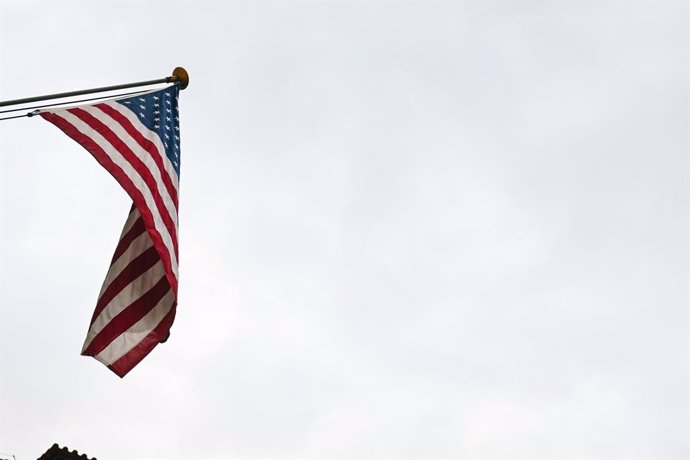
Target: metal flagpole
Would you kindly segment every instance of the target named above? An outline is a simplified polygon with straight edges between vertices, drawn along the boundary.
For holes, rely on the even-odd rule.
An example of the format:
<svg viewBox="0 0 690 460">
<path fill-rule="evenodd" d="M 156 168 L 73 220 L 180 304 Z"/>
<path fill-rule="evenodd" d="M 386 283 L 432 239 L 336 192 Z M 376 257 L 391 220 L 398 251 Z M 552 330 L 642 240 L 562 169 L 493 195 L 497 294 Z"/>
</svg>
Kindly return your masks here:
<svg viewBox="0 0 690 460">
<path fill-rule="evenodd" d="M 7 101 L 0 101 L 0 107 L 15 105 L 26 104 L 46 100 L 65 98 L 75 96 L 123 89 L 157 84 L 164 83 L 180 83 L 180 89 L 185 89 L 189 83 L 189 77 L 187 71 L 181 67 L 176 67 L 173 71 L 173 75 L 160 79 L 152 80 L 104 87 L 74 91 L 40 96 L 26 98 Z"/>
</svg>

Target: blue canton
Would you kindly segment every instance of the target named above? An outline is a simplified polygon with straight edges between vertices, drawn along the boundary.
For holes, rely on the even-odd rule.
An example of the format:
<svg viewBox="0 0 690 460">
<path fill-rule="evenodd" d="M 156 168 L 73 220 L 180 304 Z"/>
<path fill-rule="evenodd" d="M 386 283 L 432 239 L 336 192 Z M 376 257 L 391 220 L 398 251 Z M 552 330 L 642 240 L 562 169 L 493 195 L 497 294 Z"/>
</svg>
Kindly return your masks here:
<svg viewBox="0 0 690 460">
<path fill-rule="evenodd" d="M 157 132 L 165 148 L 165 152 L 179 177 L 180 173 L 180 137 L 178 104 L 179 90 L 178 85 L 173 85 L 162 90 L 116 101 L 128 108 L 137 115 L 140 121 L 150 130 Z"/>
</svg>

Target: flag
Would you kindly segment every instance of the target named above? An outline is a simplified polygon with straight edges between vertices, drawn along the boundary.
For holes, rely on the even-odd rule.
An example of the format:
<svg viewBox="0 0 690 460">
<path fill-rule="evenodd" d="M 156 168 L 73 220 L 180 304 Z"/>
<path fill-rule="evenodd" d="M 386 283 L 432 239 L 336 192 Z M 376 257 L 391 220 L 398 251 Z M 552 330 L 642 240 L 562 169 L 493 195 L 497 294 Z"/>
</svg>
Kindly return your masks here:
<svg viewBox="0 0 690 460">
<path fill-rule="evenodd" d="M 82 355 L 93 356 L 122 378 L 160 343 L 167 339 L 176 312 L 178 285 L 178 188 L 180 160 L 180 138 L 178 105 L 179 87 L 173 86 L 127 98 L 87 105 L 43 111 L 39 114 L 81 145 L 112 175 L 131 198 L 133 202 L 101 290 L 82 351 Z"/>
</svg>

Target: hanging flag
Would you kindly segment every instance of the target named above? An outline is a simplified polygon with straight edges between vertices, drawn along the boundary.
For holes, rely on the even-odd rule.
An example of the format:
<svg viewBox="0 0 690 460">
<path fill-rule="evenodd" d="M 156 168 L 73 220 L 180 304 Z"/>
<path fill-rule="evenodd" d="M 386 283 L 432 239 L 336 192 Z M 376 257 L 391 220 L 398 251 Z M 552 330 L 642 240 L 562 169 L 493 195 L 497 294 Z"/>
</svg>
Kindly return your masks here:
<svg viewBox="0 0 690 460">
<path fill-rule="evenodd" d="M 163 89 L 127 98 L 69 108 L 41 111 L 39 115 L 55 125 L 90 152 L 99 163 L 112 175 L 132 199 L 133 203 L 99 296 L 81 354 L 94 357 L 122 378 L 157 345 L 167 339 L 176 311 L 178 284 L 178 188 L 180 157 L 180 140 L 178 102 L 179 88 L 174 85 Z"/>
</svg>

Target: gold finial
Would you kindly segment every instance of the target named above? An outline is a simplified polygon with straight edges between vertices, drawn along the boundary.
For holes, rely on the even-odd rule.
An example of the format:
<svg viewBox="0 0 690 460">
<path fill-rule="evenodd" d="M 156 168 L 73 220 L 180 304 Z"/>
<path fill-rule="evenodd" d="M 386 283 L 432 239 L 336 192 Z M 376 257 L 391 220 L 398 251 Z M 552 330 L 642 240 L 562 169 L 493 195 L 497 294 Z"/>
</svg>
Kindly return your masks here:
<svg viewBox="0 0 690 460">
<path fill-rule="evenodd" d="M 173 81 L 180 83 L 180 89 L 184 89 L 188 86 L 189 82 L 189 76 L 187 72 L 184 68 L 180 67 L 176 67 L 173 71 L 172 75 L 173 75 L 174 79 Z"/>
</svg>

